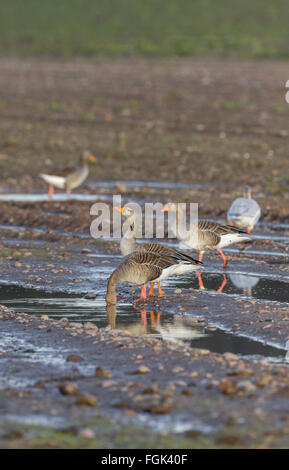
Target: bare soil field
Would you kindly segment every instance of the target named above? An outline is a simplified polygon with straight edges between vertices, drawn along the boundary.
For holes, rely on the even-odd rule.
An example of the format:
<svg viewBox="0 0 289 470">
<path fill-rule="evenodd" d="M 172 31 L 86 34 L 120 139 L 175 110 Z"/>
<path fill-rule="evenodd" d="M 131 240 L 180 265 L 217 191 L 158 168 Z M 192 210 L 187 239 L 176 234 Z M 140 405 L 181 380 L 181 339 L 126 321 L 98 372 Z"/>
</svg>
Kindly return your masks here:
<svg viewBox="0 0 289 470">
<path fill-rule="evenodd" d="M 244 61 L 188 58 L 184 59 L 135 59 L 99 60 L 98 64 L 82 60 L 60 61 L 1 59 L 0 96 L 1 179 L 0 188 L 12 188 L 30 191 L 46 187 L 36 175 L 44 169 L 73 163 L 84 149 L 90 149 L 98 158 L 98 162 L 91 172 L 91 180 L 155 180 L 207 184 L 214 186 L 194 193 L 189 192 L 181 196 L 201 203 L 201 211 L 223 212 L 235 195 L 239 194 L 243 183 L 252 185 L 255 197 L 261 202 L 265 217 L 282 219 L 288 217 L 288 105 L 285 100 L 288 65 L 286 61 Z"/>
</svg>

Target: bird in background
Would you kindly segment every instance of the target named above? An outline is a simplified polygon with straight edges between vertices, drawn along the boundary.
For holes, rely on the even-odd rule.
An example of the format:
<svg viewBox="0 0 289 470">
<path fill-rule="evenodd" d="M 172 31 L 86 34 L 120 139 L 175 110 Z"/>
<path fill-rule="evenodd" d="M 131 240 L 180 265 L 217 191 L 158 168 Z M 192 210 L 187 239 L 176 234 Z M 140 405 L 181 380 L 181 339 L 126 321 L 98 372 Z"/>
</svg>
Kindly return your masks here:
<svg viewBox="0 0 289 470">
<path fill-rule="evenodd" d="M 243 188 L 243 197 L 240 197 L 234 200 L 229 209 L 227 213 L 227 220 L 230 226 L 234 226 L 247 229 L 248 236 L 252 230 L 259 220 L 261 215 L 261 209 L 259 205 L 252 197 L 252 191 L 250 186 L 244 185 Z"/>
<path fill-rule="evenodd" d="M 96 162 L 96 158 L 89 152 L 85 150 L 80 157 L 76 166 L 62 169 L 57 169 L 52 171 L 48 173 L 40 173 L 39 175 L 43 180 L 49 184 L 48 195 L 51 201 L 54 193 L 54 187 L 67 190 L 66 191 L 68 199 L 70 198 L 71 191 L 81 185 L 85 181 L 89 173 L 88 162 Z"/>
</svg>

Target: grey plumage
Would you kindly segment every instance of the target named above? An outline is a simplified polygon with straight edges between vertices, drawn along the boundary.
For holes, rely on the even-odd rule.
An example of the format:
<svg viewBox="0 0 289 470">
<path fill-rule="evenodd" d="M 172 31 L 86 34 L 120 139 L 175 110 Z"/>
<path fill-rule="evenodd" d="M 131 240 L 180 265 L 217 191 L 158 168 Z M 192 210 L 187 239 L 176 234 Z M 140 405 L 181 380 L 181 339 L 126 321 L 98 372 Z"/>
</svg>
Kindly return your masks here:
<svg viewBox="0 0 289 470">
<path fill-rule="evenodd" d="M 245 186 L 243 189 L 243 197 L 240 197 L 233 201 L 227 213 L 227 218 L 228 222 L 232 222 L 239 227 L 245 227 L 252 230 L 259 220 L 261 215 L 261 209 L 259 205 L 255 200 L 251 198 L 251 188 Z"/>
</svg>

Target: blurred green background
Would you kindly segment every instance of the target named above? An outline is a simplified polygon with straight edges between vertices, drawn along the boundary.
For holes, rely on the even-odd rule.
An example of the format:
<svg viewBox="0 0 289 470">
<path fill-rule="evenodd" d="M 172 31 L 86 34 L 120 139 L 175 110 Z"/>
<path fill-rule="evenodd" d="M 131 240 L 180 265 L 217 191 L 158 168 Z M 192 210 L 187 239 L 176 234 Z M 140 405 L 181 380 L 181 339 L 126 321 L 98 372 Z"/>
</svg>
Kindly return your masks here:
<svg viewBox="0 0 289 470">
<path fill-rule="evenodd" d="M 5 56 L 12 55 L 21 56 L 35 55 L 70 56 L 79 55 L 83 56 L 136 54 L 149 55 L 232 55 L 248 57 L 289 57 L 289 30 L 288 26 L 289 10 L 289 0 L 122 0 L 1 0 L 0 5 L 0 55 Z"/>
</svg>

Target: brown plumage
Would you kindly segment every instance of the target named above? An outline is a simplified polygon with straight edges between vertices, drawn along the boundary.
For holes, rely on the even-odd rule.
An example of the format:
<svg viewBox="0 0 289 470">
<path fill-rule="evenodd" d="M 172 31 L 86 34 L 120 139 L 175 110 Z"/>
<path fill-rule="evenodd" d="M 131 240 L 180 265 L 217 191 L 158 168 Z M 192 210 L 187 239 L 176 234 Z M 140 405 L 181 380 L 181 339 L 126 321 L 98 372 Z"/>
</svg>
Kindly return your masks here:
<svg viewBox="0 0 289 470">
<path fill-rule="evenodd" d="M 117 283 L 127 282 L 133 284 L 142 285 L 141 299 L 146 299 L 146 284 L 149 282 L 157 282 L 173 274 L 180 274 L 189 270 L 193 269 L 196 263 L 194 259 L 193 263 L 178 256 L 168 256 L 162 255 L 152 252 L 136 252 L 125 257 L 111 275 L 108 281 L 107 288 L 106 300 L 108 304 L 116 304 L 116 294 L 115 287 Z"/>
<path fill-rule="evenodd" d="M 136 240 L 137 226 L 137 222 L 135 214 L 132 208 L 128 207 L 123 208 L 115 208 L 122 213 L 129 223 L 127 229 L 122 238 L 120 246 L 122 254 L 125 256 L 131 254 L 135 252 L 144 253 L 155 253 L 162 256 L 171 256 L 176 257 L 180 260 L 184 261 L 188 261 L 190 263 L 198 265 L 202 264 L 197 260 L 187 254 L 183 252 L 159 243 L 154 242 L 142 243 L 137 243 Z M 149 293 L 150 296 L 153 292 L 154 285 L 152 283 Z M 159 294 L 163 294 L 159 282 L 158 285 L 158 290 Z"/>
</svg>

